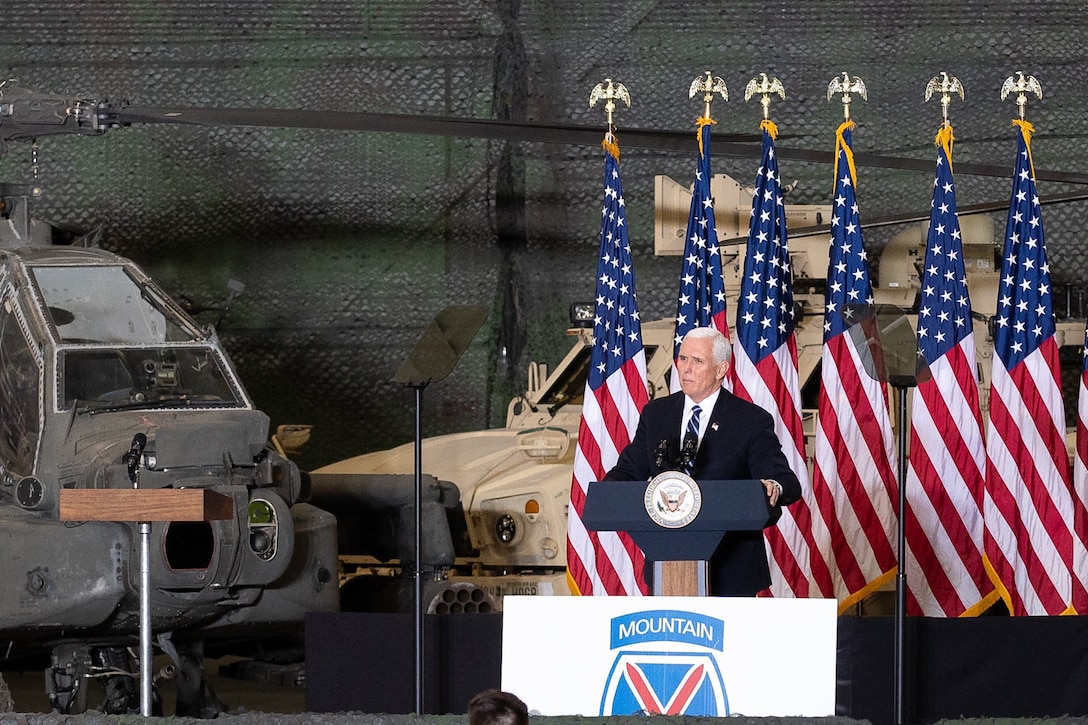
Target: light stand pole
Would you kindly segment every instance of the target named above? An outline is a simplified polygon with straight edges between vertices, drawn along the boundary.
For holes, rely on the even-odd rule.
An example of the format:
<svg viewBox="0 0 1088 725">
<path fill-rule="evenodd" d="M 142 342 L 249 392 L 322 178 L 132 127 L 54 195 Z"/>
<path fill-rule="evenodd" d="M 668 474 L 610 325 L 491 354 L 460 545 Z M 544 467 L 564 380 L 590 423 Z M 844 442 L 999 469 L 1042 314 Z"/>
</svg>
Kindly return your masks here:
<svg viewBox="0 0 1088 725">
<path fill-rule="evenodd" d="M 414 628 L 415 696 L 415 713 L 424 714 L 424 624 L 422 562 L 422 396 L 426 383 L 413 385 L 415 393 L 414 450 L 414 524 L 415 528 L 414 545 Z"/>
<path fill-rule="evenodd" d="M 907 391 L 917 383 L 913 375 L 908 379 L 902 379 L 906 376 L 893 376 L 889 383 L 896 389 L 899 403 L 898 408 L 898 558 L 896 585 L 894 650 L 894 701 L 896 725 L 902 725 L 905 721 L 905 630 L 907 595 L 907 585 L 905 561 L 907 551 L 905 534 L 907 465 L 908 448 L 907 443 Z"/>
<path fill-rule="evenodd" d="M 930 372 L 919 352 L 916 334 L 902 310 L 895 305 L 850 305 L 842 312 L 851 338 L 868 375 L 877 381 L 891 385 L 897 391 L 898 403 L 897 436 L 898 449 L 897 566 L 894 624 L 894 708 L 896 725 L 905 723 L 905 629 L 907 600 L 906 543 L 906 496 L 908 453 L 908 438 L 907 391 L 930 378 Z"/>
<path fill-rule="evenodd" d="M 395 381 L 415 390 L 414 461 L 414 607 L 415 713 L 424 715 L 424 623 L 422 537 L 422 392 L 430 383 L 441 381 L 450 373 L 482 325 L 488 314 L 487 308 L 482 306 L 450 306 L 441 310 L 424 330 L 416 344 L 402 363 L 395 376 Z"/>
</svg>

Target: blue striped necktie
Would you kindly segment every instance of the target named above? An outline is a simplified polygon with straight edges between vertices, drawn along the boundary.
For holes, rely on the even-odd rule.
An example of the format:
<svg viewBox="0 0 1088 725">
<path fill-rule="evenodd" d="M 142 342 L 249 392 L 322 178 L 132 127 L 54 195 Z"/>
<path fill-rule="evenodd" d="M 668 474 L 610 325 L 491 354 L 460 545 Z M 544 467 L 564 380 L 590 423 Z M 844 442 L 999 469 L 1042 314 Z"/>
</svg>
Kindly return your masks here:
<svg viewBox="0 0 1088 725">
<path fill-rule="evenodd" d="M 684 440 L 681 445 L 683 449 L 687 450 L 687 441 L 690 437 L 694 443 L 694 448 L 691 449 L 690 458 L 686 455 L 682 456 L 685 460 L 685 464 L 682 471 L 690 475 L 694 458 L 694 452 L 698 446 L 698 438 L 700 426 L 700 422 L 701 408 L 697 405 L 693 405 L 686 429 Z"/>
<path fill-rule="evenodd" d="M 686 433 L 694 436 L 697 442 L 699 437 L 701 409 L 699 405 L 693 405 L 686 430 Z"/>
</svg>

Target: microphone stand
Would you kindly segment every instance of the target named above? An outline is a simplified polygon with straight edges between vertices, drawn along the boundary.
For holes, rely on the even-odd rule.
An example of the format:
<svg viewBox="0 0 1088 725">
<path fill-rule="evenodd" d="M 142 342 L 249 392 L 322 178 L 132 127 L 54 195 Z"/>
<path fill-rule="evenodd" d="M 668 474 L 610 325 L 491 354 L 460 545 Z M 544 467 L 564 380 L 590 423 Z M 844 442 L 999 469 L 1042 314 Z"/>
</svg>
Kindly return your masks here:
<svg viewBox="0 0 1088 725">
<path fill-rule="evenodd" d="M 658 468 L 663 469 L 665 468 L 665 464 L 668 459 L 668 439 L 662 439 L 659 443 L 655 450 L 655 463 Z"/>
<path fill-rule="evenodd" d="M 695 457 L 698 446 L 698 438 L 689 432 L 685 436 L 681 452 L 680 461 L 681 470 L 685 473 L 690 473 L 693 467 Z"/>
</svg>

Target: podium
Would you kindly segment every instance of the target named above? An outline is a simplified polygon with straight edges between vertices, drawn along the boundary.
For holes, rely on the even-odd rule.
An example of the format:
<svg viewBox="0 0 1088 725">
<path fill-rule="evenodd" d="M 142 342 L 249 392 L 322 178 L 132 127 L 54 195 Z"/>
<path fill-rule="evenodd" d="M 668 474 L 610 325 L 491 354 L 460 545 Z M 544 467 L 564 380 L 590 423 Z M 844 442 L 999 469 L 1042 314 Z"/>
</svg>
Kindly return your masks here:
<svg viewBox="0 0 1088 725">
<path fill-rule="evenodd" d="M 709 591 L 707 564 L 726 532 L 763 530 L 772 520 L 773 510 L 768 501 L 763 483 L 756 479 L 702 482 L 697 484 L 698 510 L 684 523 L 661 524 L 649 512 L 656 503 L 653 488 L 660 478 L 674 472 L 666 472 L 648 482 L 616 481 L 590 482 L 582 515 L 583 522 L 588 530 L 626 532 L 643 551 L 647 560 L 654 562 L 654 595 L 675 596 L 705 596 Z"/>
</svg>

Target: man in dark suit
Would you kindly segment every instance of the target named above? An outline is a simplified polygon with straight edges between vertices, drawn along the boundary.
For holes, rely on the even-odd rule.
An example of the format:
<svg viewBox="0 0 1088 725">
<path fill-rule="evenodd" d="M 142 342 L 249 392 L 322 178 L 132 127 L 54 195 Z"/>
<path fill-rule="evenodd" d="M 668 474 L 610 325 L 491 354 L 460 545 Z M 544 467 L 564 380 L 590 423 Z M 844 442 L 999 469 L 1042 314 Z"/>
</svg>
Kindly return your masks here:
<svg viewBox="0 0 1088 725">
<path fill-rule="evenodd" d="M 775 433 L 771 415 L 758 406 L 737 397 L 720 387 L 727 373 L 731 352 L 727 339 L 714 328 L 694 328 L 683 339 L 677 363 L 682 391 L 650 402 L 643 409 L 634 439 L 621 453 L 615 466 L 607 474 L 604 480 L 645 481 L 670 468 L 658 465 L 660 442 L 667 439 L 675 452 L 686 435 L 697 437 L 698 445 L 689 474 L 697 481 L 762 479 L 773 512 L 771 526 L 780 518 L 781 508 L 801 498 L 800 481 L 791 469 Z M 771 585 L 763 534 L 759 531 L 728 531 L 710 560 L 710 593 L 716 596 L 752 596 Z"/>
</svg>

